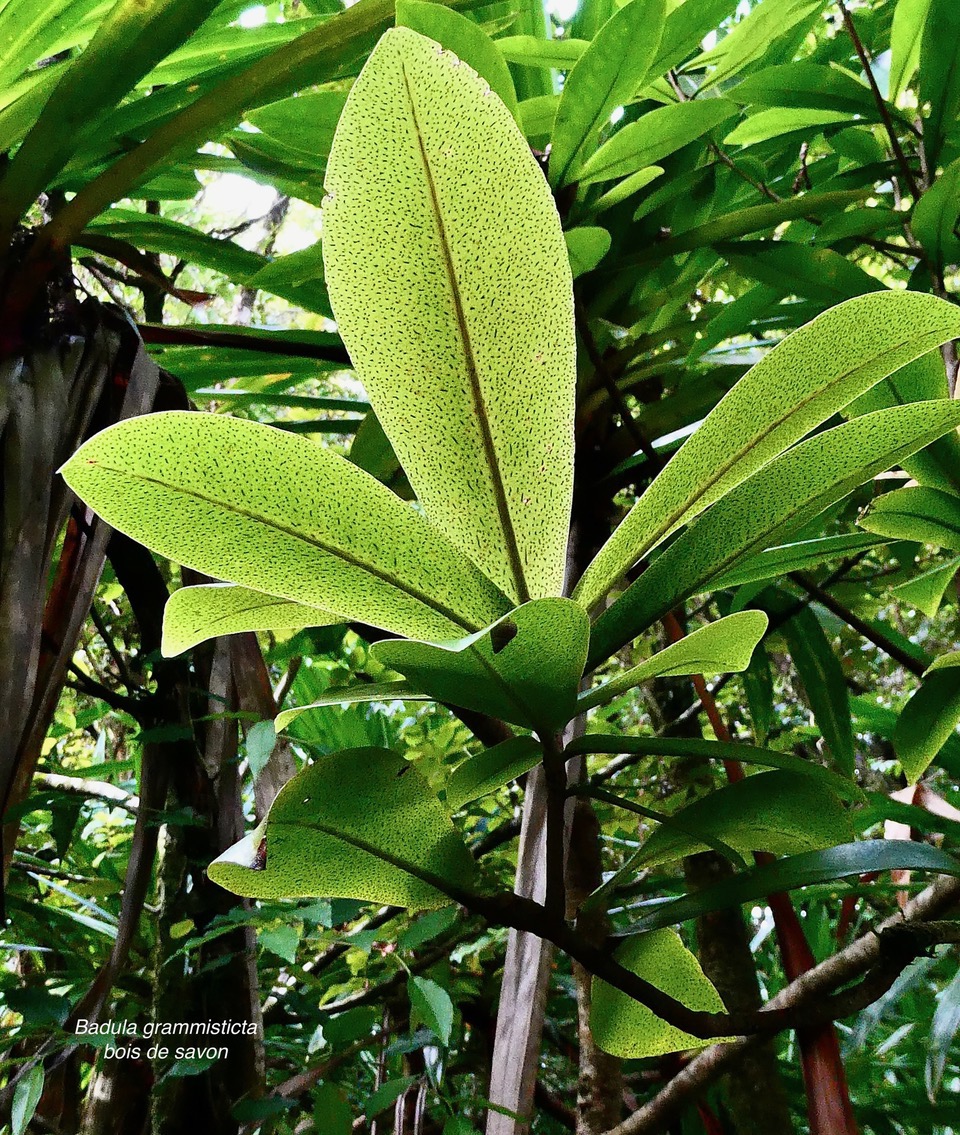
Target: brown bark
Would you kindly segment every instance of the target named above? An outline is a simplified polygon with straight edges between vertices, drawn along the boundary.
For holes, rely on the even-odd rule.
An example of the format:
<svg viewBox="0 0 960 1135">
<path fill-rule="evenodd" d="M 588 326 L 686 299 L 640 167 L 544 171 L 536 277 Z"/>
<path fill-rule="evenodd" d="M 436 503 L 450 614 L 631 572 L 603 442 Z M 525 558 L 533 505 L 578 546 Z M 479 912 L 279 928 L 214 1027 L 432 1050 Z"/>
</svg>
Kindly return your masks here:
<svg viewBox="0 0 960 1135">
<path fill-rule="evenodd" d="M 602 1050 L 595 1042 L 590 1027 L 592 977 L 580 963 L 572 962 L 572 970 L 576 985 L 579 1052 L 579 1072 L 577 1088 L 576 1135 L 600 1135 L 620 1122 L 623 1108 L 622 1060 Z M 580 797 L 576 802 L 571 830 L 570 849 L 567 867 L 567 917 L 574 918 L 584 900 L 602 883 L 599 823 L 590 801 Z M 577 919 L 577 928 L 588 937 L 592 944 L 599 946 L 607 937 L 610 927 L 604 911 L 598 910 Z"/>
<path fill-rule="evenodd" d="M 703 915 L 697 922 L 698 955 L 703 970 L 716 987 L 726 1007 L 735 1011 L 755 1011 L 761 1007 L 762 998 L 742 911 L 737 907 Z M 738 1135 L 764 1135 L 794 1131 L 787 1095 L 777 1063 L 776 1042 L 771 1039 L 746 1052 L 727 1078 L 726 1088 L 731 1112 Z M 704 889 L 734 875 L 729 862 L 713 851 L 686 858 L 684 864 L 685 877 L 691 890 Z"/>
</svg>

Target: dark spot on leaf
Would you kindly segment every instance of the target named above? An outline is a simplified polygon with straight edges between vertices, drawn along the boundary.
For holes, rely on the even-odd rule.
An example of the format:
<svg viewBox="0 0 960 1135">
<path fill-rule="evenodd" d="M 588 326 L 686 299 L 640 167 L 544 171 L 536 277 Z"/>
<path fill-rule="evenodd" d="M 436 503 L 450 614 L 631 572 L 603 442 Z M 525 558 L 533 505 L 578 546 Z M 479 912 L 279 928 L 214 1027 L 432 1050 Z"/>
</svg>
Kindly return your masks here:
<svg viewBox="0 0 960 1135">
<path fill-rule="evenodd" d="M 491 637 L 492 651 L 495 655 L 501 652 L 516 636 L 518 632 L 517 624 L 508 618 L 494 626 L 491 631 Z"/>
</svg>

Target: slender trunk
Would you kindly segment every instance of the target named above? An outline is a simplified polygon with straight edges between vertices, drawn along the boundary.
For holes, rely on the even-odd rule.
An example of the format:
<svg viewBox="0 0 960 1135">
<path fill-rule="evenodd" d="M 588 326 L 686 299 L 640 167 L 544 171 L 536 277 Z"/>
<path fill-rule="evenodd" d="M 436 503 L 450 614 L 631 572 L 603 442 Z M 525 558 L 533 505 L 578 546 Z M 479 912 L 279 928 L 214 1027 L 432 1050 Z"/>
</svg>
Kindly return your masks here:
<svg viewBox="0 0 960 1135">
<path fill-rule="evenodd" d="M 580 963 L 572 962 L 572 970 L 576 985 L 579 1052 L 579 1071 L 577 1091 L 576 1135 L 600 1135 L 620 1122 L 623 1108 L 622 1060 L 596 1046 L 590 1027 L 592 977 Z M 574 809 L 567 869 L 567 915 L 573 919 L 585 899 L 602 883 L 602 866 L 600 850 L 600 828 L 594 809 L 587 798 L 578 798 Z M 611 927 L 604 911 L 597 911 L 578 919 L 577 927 L 593 945 L 600 946 L 607 936 Z"/>
</svg>

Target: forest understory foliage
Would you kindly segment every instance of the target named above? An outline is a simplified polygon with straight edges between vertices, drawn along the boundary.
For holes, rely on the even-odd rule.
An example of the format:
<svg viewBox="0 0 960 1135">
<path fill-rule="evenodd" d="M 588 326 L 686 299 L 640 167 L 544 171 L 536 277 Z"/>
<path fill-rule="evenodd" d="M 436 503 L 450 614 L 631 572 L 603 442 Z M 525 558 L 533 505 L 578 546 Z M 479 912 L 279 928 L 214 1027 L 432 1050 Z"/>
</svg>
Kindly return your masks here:
<svg viewBox="0 0 960 1135">
<path fill-rule="evenodd" d="M 960 245 L 960 7 L 950 0 L 582 0 L 581 4 L 304 0 L 8 0 L 0 5 L 0 670 L 3 827 L 0 1120 L 12 1134 L 282 1133 L 814 1135 L 948 1135 L 959 1127 L 960 641 L 960 402 L 956 398 Z"/>
</svg>

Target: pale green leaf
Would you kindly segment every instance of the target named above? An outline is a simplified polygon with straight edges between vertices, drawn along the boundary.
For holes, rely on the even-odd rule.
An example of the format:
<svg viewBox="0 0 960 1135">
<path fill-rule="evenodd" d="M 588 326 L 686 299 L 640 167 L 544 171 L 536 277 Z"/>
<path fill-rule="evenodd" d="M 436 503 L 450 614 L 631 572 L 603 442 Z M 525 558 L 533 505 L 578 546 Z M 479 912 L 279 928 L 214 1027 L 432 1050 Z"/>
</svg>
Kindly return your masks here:
<svg viewBox="0 0 960 1135">
<path fill-rule="evenodd" d="M 903 708 L 892 737 L 894 748 L 909 784 L 917 783 L 927 768 L 954 733 L 960 721 L 960 652 L 951 652 L 936 659 L 924 676 L 919 687 Z"/>
<path fill-rule="evenodd" d="M 572 274 L 574 278 L 592 271 L 606 255 L 611 245 L 611 234 L 604 228 L 592 226 L 579 226 L 564 233 L 570 260 Z"/>
<path fill-rule="evenodd" d="M 114 527 L 163 555 L 206 574 L 403 634 L 442 640 L 481 629 L 509 611 L 509 603 L 475 566 L 418 513 L 367 474 L 337 454 L 303 438 L 247 420 L 190 412 L 151 414 L 117 424 L 90 439 L 61 469 L 72 490 Z"/>
<path fill-rule="evenodd" d="M 411 975 L 408 980 L 408 992 L 411 1008 L 411 1030 L 415 1030 L 417 1023 L 423 1022 L 444 1046 L 449 1044 L 453 1023 L 454 1011 L 452 1002 L 446 990 L 431 980 L 417 975 Z"/>
<path fill-rule="evenodd" d="M 935 169 L 948 134 L 954 127 L 960 110 L 960 52 L 957 47 L 960 40 L 960 7 L 955 0 L 931 0 L 923 21 L 918 84 L 918 98 L 921 105 L 928 103 L 929 110 L 923 126 L 923 136 L 926 159 L 931 169 Z"/>
<path fill-rule="evenodd" d="M 426 700 L 426 695 L 419 692 L 406 681 L 387 681 L 372 683 L 359 683 L 349 686 L 328 688 L 320 698 L 306 705 L 292 707 L 283 711 L 275 718 L 274 725 L 278 732 L 286 729 L 288 725 L 303 714 L 323 707 L 373 702 L 388 703 L 395 700 L 412 701 Z"/>
<path fill-rule="evenodd" d="M 660 541 L 716 501 L 879 380 L 960 332 L 960 314 L 954 306 L 931 296 L 914 293 L 881 292 L 856 298 L 823 314 L 776 346 L 732 388 L 663 470 L 584 573 L 573 595 L 590 609 L 620 576 Z"/>
<path fill-rule="evenodd" d="M 331 625 L 344 620 L 332 612 L 299 604 L 275 596 L 228 584 L 208 584 L 181 588 L 171 594 L 164 608 L 162 652 L 166 657 L 173 657 L 210 638 L 249 631 L 288 630 Z"/>
<path fill-rule="evenodd" d="M 677 823 L 661 826 L 647 839 L 633 860 L 634 869 L 671 862 L 707 849 L 712 841 L 721 840 L 743 854 L 762 851 L 783 855 L 830 847 L 854 839 L 854 830 L 849 813 L 837 797 L 812 778 L 785 771 L 771 771 L 749 776 L 740 781 L 723 786 L 673 815 Z M 695 838 L 702 833 L 706 840 Z"/>
<path fill-rule="evenodd" d="M 748 666 L 754 649 L 766 631 L 768 619 L 764 612 L 753 610 L 733 614 L 700 628 L 636 666 L 625 671 L 606 683 L 581 695 L 578 704 L 582 711 L 601 705 L 652 677 L 741 672 Z"/>
<path fill-rule="evenodd" d="M 526 138 L 532 144 L 536 141 L 541 143 L 541 147 L 547 143 L 551 134 L 560 96 L 551 94 L 528 99 L 519 104 L 520 121 Z"/>
<path fill-rule="evenodd" d="M 843 409 L 843 415 L 849 417 L 891 406 L 950 397 L 944 360 L 940 350 L 933 350 L 921 356 L 881 381 Z M 922 485 L 946 490 L 950 492 L 960 492 L 960 439 L 954 430 L 903 461 L 903 468 Z"/>
<path fill-rule="evenodd" d="M 639 1059 L 687 1049 L 703 1048 L 715 1042 L 695 1037 L 657 1018 L 651 1010 L 599 979 L 593 979 L 590 1025 L 593 1038 L 600 1047 L 611 1054 L 629 1059 Z M 683 944 L 678 934 L 673 929 L 661 929 L 650 933 L 631 937 L 616 950 L 615 957 L 623 966 L 692 1009 L 708 1012 L 725 1012 L 725 1007 L 715 988 L 703 972 L 696 958 Z"/>
<path fill-rule="evenodd" d="M 946 591 L 960 570 L 960 556 L 922 573 L 907 581 L 891 588 L 891 592 L 902 602 L 915 607 L 931 619 L 939 609 Z"/>
<path fill-rule="evenodd" d="M 708 132 L 737 113 L 737 106 L 727 99 L 708 99 L 668 105 L 651 111 L 620 129 L 588 159 L 578 175 L 580 185 L 587 185 L 629 175 L 660 160 L 696 140 L 703 139 Z"/>
<path fill-rule="evenodd" d="M 327 280 L 340 331 L 381 422 L 429 518 L 516 600 L 561 593 L 571 500 L 575 357 L 571 276 L 560 222 L 547 185 L 515 121 L 474 71 L 409 29 L 395 28 L 383 37 L 350 93 L 327 168 L 323 247 Z"/>
<path fill-rule="evenodd" d="M 723 138 L 724 144 L 745 147 L 764 142 L 798 131 L 807 136 L 815 137 L 824 127 L 850 123 L 850 115 L 847 111 L 818 108 L 777 107 L 753 113 Z"/>
<path fill-rule="evenodd" d="M 707 80 L 711 86 L 725 82 L 764 57 L 777 41 L 807 22 L 811 22 L 826 5 L 829 0 L 763 0 L 747 13 L 715 47 L 699 56 L 691 62 L 690 67 L 698 70 L 708 67 L 714 67 Z"/>
<path fill-rule="evenodd" d="M 440 3 L 429 3 L 422 0 L 396 0 L 397 25 L 407 27 L 434 41 L 474 69 L 504 103 L 515 118 L 519 120 L 518 105 L 514 84 L 505 60 L 498 46 L 476 22 Z"/>
<path fill-rule="evenodd" d="M 897 0 L 890 37 L 891 57 L 889 71 L 889 100 L 894 103 L 907 87 L 916 72 L 919 62 L 923 31 L 932 0 Z"/>
<path fill-rule="evenodd" d="M 494 626 L 465 639 L 444 644 L 387 640 L 376 643 L 370 650 L 378 661 L 404 675 L 410 686 L 440 701 L 493 716 L 538 731 L 542 735 L 563 728 L 577 712 L 577 694 L 586 656 L 590 625 L 581 606 L 568 599 L 543 599 L 524 604 Z"/>
<path fill-rule="evenodd" d="M 765 68 L 747 77 L 730 90 L 728 97 L 740 103 L 781 108 L 810 107 L 846 113 L 847 124 L 854 113 L 862 119 L 877 116 L 877 110 L 870 88 L 847 71 L 835 66 L 809 62 L 793 62 Z"/>
<path fill-rule="evenodd" d="M 644 83 L 659 46 L 665 18 L 665 0 L 630 0 L 607 20 L 595 35 L 589 47 L 566 78 L 553 132 L 549 164 L 550 183 L 557 187 L 576 180 L 585 160 L 590 157 L 595 147 L 598 134 L 616 108 L 631 100 Z"/>
<path fill-rule="evenodd" d="M 625 178 L 602 195 L 592 206 L 593 212 L 600 212 L 622 202 L 642 189 L 664 173 L 663 167 L 656 165 L 652 165 L 639 170 Z"/>
<path fill-rule="evenodd" d="M 960 240 L 957 230 L 960 219 L 960 158 L 949 165 L 923 194 L 915 205 L 911 220 L 911 231 L 940 270 L 946 265 L 956 264 L 960 258 Z"/>
<path fill-rule="evenodd" d="M 711 579 L 799 528 L 861 484 L 960 423 L 960 406 L 945 400 L 897 407 L 866 415 L 802 442 L 762 469 L 715 504 L 657 558 L 613 605 L 600 614 L 591 636 L 591 665 L 610 654 Z"/>
<path fill-rule="evenodd" d="M 543 753 L 540 744 L 532 737 L 516 737 L 503 742 L 475 756 L 470 756 L 460 763 L 451 775 L 446 785 L 446 803 L 451 812 L 456 812 L 466 804 L 494 792 L 527 772 L 542 760 Z"/>
<path fill-rule="evenodd" d="M 531 35 L 519 35 L 497 39 L 496 44 L 507 62 L 522 66 L 550 69 L 567 70 L 571 69 L 590 46 L 589 41 L 578 39 L 547 40 Z"/>
<path fill-rule="evenodd" d="M 25 1135 L 33 1118 L 43 1092 L 44 1080 L 44 1069 L 42 1063 L 37 1063 L 23 1078 L 19 1080 L 14 1091 L 11 1110 L 11 1128 L 13 1135 Z"/>
<path fill-rule="evenodd" d="M 275 800 L 265 823 L 225 852 L 208 867 L 209 877 L 227 890 L 253 898 L 344 897 L 415 908 L 439 907 L 469 888 L 474 877 L 474 862 L 444 809 L 416 768 L 388 750 L 370 748 L 346 750 L 319 758 L 286 784 Z"/>
<path fill-rule="evenodd" d="M 890 538 L 920 542 L 960 551 L 960 497 L 939 489 L 917 486 L 913 486 L 886 493 L 875 499 L 857 522 L 869 531 Z"/>
</svg>

